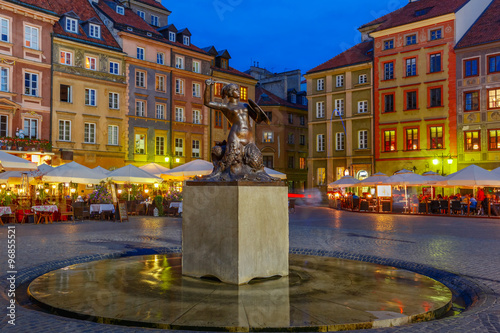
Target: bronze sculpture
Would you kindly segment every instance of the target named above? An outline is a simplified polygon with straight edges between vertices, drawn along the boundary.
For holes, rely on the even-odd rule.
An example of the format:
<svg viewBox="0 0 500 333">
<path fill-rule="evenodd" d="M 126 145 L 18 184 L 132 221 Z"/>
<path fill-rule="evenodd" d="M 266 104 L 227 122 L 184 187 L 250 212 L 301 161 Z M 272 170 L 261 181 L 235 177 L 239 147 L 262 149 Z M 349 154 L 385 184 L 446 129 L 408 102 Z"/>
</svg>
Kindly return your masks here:
<svg viewBox="0 0 500 333">
<path fill-rule="evenodd" d="M 232 125 L 227 141 L 221 143 L 212 148 L 212 160 L 214 167 L 213 172 L 209 175 L 201 178 L 201 180 L 208 181 L 234 181 L 243 180 L 269 182 L 280 180 L 270 176 L 265 172 L 264 167 L 262 154 L 256 145 L 252 131 L 250 117 L 257 123 L 263 122 L 270 124 L 268 117 L 256 103 L 250 99 L 248 104 L 239 102 L 240 94 L 238 85 L 234 84 L 225 84 L 221 91 L 222 103 L 211 101 L 211 88 L 216 82 L 211 79 L 205 81 L 206 85 L 204 95 L 204 105 L 212 109 L 220 110 Z"/>
</svg>

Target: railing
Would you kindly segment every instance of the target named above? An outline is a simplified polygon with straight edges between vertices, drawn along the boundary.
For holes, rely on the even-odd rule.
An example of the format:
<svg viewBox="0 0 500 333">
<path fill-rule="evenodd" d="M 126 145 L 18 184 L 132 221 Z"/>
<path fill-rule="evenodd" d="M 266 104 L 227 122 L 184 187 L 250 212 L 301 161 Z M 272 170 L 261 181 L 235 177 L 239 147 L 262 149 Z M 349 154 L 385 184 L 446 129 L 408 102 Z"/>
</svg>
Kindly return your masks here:
<svg viewBox="0 0 500 333">
<path fill-rule="evenodd" d="M 47 140 L 34 139 L 24 138 L 25 139 L 18 138 L 4 137 L 0 137 L 0 149 L 5 150 L 14 150 L 27 151 L 52 152 L 52 144 Z"/>
</svg>

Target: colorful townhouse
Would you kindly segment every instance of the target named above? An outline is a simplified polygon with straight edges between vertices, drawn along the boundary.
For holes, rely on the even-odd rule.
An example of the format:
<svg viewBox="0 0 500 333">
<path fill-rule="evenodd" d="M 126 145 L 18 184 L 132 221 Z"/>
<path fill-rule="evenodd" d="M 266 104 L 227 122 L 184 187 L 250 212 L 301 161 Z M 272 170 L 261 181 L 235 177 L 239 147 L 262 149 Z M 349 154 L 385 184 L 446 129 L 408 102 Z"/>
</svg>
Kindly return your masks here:
<svg viewBox="0 0 500 333">
<path fill-rule="evenodd" d="M 458 153 L 458 170 L 470 165 L 475 164 L 490 170 L 500 167 L 500 32 L 498 20 L 500 16 L 500 0 L 494 0 L 456 45 L 455 49 L 457 60 L 457 123 L 458 135 L 457 139 Z"/>
<path fill-rule="evenodd" d="M 59 20 L 59 16 L 46 1 L 27 0 L 22 2 L 1 0 L 0 25 L 0 133 L 1 146 L 5 149 L 14 147 L 16 143 L 7 139 L 22 136 L 19 131 L 24 132 L 24 137 L 33 141 L 46 140 L 50 143 L 51 137 L 51 65 L 52 61 L 51 44 L 51 37 L 54 23 Z M 26 155 L 27 159 L 39 163 L 44 161 L 51 163 L 52 153 L 42 152 L 39 145 L 27 151 L 11 151 L 11 153 Z"/>
<path fill-rule="evenodd" d="M 306 163 L 307 153 L 307 134 L 308 130 L 307 119 L 308 112 L 307 105 L 297 101 L 295 89 L 290 94 L 290 98 L 286 100 L 259 86 L 256 87 L 256 101 L 266 114 L 271 122 L 270 124 L 261 123 L 256 125 L 256 132 L 255 141 L 262 153 L 265 166 L 286 174 L 289 188 L 289 192 L 301 192 L 306 188 L 307 176 L 307 167 Z"/>
<path fill-rule="evenodd" d="M 305 76 L 307 80 L 307 93 L 309 101 L 308 126 L 308 140 L 309 146 L 308 167 L 308 183 L 310 187 L 316 187 L 326 192 L 326 185 L 346 175 L 350 175 L 358 179 L 364 179 L 373 173 L 374 165 L 373 117 L 374 113 L 373 92 L 373 41 L 367 39 L 324 63 L 308 71 Z"/>
<path fill-rule="evenodd" d="M 419 173 L 432 170 L 444 174 L 456 172 L 458 164 L 456 80 L 457 76 L 457 65 L 454 47 L 491 1 L 487 0 L 420 0 L 410 2 L 402 8 L 366 24 L 359 29 L 363 35 L 368 35 L 374 39 L 374 112 L 375 120 L 374 137 L 375 171 L 381 171 L 389 175 L 401 169 L 413 170 Z"/>
<path fill-rule="evenodd" d="M 50 0 L 60 17 L 54 28 L 52 43 L 53 52 L 52 125 L 52 135 L 53 146 L 56 153 L 54 165 L 74 161 L 89 167 L 101 166 L 107 168 L 123 166 L 126 158 L 127 136 L 127 122 L 128 104 L 124 53 L 89 1 L 85 0 L 74 0 L 70 2 L 63 0 Z"/>
</svg>

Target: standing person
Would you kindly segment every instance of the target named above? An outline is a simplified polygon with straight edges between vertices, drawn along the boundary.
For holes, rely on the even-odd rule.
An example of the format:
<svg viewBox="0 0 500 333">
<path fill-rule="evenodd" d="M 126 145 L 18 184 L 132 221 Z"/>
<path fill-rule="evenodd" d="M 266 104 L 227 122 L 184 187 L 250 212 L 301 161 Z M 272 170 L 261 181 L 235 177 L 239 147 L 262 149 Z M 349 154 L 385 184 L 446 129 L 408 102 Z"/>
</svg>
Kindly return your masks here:
<svg viewBox="0 0 500 333">
<path fill-rule="evenodd" d="M 483 188 L 479 188 L 478 192 L 477 193 L 477 201 L 478 215 L 480 214 L 484 214 L 483 203 L 486 197 Z"/>
</svg>

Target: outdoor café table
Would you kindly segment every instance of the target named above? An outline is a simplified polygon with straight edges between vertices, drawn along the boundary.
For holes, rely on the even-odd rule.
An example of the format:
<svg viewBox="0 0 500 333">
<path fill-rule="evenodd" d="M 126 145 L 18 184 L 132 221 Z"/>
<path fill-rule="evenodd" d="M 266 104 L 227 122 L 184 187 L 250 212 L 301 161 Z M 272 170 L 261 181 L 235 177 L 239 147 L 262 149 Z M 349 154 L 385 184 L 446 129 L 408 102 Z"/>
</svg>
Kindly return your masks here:
<svg viewBox="0 0 500 333">
<path fill-rule="evenodd" d="M 3 225 L 4 225 L 3 220 L 2 222 L 1 216 L 7 214 L 11 214 L 12 212 L 10 206 L 1 206 L 0 209 L 0 224 Z"/>
<path fill-rule="evenodd" d="M 169 208 L 177 207 L 178 209 L 178 214 L 181 214 L 183 210 L 182 209 L 183 207 L 182 202 L 171 202 Z"/>
<path fill-rule="evenodd" d="M 102 220 L 103 218 L 103 213 L 107 213 L 111 212 L 113 215 L 115 212 L 115 206 L 112 204 L 91 204 L 89 210 L 91 217 L 93 213 L 101 215 L 100 216 Z"/>
<path fill-rule="evenodd" d="M 31 209 L 34 212 L 38 215 L 38 219 L 36 220 L 36 224 L 40 223 L 42 219 L 42 217 L 47 225 L 49 219 L 52 224 L 53 220 L 52 216 L 54 212 L 58 211 L 57 205 L 42 205 L 40 206 L 32 206 Z"/>
</svg>

